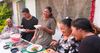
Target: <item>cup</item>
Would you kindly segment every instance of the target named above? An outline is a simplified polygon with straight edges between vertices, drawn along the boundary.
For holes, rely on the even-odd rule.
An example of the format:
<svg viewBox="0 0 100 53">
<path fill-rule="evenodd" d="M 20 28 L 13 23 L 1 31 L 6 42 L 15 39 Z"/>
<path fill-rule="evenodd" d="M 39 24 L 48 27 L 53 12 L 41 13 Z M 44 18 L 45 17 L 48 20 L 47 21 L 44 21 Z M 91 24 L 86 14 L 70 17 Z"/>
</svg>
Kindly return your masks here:
<svg viewBox="0 0 100 53">
<path fill-rule="evenodd" d="M 12 34 L 10 38 L 12 43 L 15 43 L 20 42 L 21 38 L 21 35 L 19 34 L 13 34 L 13 36 Z"/>
</svg>

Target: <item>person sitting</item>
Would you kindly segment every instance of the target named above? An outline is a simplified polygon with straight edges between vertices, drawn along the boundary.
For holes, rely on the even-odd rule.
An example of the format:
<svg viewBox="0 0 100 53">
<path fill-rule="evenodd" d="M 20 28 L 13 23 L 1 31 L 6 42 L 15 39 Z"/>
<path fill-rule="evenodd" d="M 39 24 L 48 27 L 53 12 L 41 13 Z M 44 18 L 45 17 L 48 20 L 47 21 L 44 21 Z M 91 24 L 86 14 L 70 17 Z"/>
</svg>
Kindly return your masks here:
<svg viewBox="0 0 100 53">
<path fill-rule="evenodd" d="M 18 29 L 14 26 L 12 21 L 9 17 L 6 21 L 6 25 L 7 24 L 4 28 L 1 33 L 2 34 L 6 32 L 11 33 L 9 32 L 14 33 L 19 33 Z"/>
<path fill-rule="evenodd" d="M 57 53 L 78 53 L 78 49 L 77 49 L 79 45 L 79 42 L 81 41 L 76 41 L 75 39 L 71 34 L 72 30 L 71 29 L 71 25 L 72 19 L 71 18 L 68 18 L 64 19 L 61 21 L 59 27 L 60 25 L 60 29 L 62 33 L 62 35 L 59 41 L 58 42 L 56 41 L 52 41 L 50 45 L 51 45 L 51 49 L 53 47 L 53 48 L 56 47 L 58 49 L 55 49 L 59 52 Z M 49 50 L 51 51 L 53 50 Z"/>
<path fill-rule="evenodd" d="M 99 38 L 98 33 L 94 33 L 94 29 L 93 26 L 89 20 L 85 18 L 79 18 L 75 19 L 72 23 L 72 33 L 75 37 L 76 40 L 81 40 L 79 47 L 79 53 L 100 53 L 100 36 Z"/>
</svg>

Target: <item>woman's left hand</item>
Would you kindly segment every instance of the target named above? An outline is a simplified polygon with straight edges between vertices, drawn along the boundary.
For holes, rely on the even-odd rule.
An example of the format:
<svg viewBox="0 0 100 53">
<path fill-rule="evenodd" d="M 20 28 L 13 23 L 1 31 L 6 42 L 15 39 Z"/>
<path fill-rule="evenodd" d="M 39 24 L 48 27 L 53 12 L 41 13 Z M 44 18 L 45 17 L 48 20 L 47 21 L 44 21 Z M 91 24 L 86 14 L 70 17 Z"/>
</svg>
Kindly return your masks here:
<svg viewBox="0 0 100 53">
<path fill-rule="evenodd" d="M 52 49 L 47 49 L 48 53 L 58 53 Z"/>
<path fill-rule="evenodd" d="M 45 26 L 41 26 L 40 28 L 39 26 L 39 29 L 44 30 L 47 28 Z"/>
</svg>

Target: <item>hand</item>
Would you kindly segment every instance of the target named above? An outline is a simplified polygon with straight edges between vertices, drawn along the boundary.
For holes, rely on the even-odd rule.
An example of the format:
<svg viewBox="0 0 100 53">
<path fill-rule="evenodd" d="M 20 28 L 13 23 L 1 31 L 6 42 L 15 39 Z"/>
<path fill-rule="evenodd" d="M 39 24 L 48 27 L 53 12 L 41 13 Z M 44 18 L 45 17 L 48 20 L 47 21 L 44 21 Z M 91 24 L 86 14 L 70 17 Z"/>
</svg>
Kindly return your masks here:
<svg viewBox="0 0 100 53">
<path fill-rule="evenodd" d="M 57 45 L 57 41 L 55 40 L 54 40 L 49 44 L 52 46 L 56 46 Z"/>
<path fill-rule="evenodd" d="M 19 26 L 14 26 L 17 28 L 23 28 L 23 25 Z"/>
<path fill-rule="evenodd" d="M 35 30 L 25 29 L 26 34 L 27 33 L 31 33 L 32 31 L 32 33 L 36 31 Z"/>
<path fill-rule="evenodd" d="M 45 30 L 47 28 L 44 26 L 42 26 L 37 29 Z"/>
<path fill-rule="evenodd" d="M 50 53 L 58 53 L 52 49 L 47 49 L 47 52 Z"/>
<path fill-rule="evenodd" d="M 28 29 L 27 28 L 25 32 L 29 33 L 31 31 Z"/>
</svg>

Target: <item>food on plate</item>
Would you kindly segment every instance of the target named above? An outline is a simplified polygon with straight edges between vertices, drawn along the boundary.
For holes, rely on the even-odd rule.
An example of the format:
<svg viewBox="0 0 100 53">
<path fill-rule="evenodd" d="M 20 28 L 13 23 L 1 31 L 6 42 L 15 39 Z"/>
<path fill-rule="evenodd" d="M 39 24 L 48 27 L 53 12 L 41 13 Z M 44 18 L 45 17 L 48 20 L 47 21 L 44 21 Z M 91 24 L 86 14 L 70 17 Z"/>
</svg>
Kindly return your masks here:
<svg viewBox="0 0 100 53">
<path fill-rule="evenodd" d="M 33 44 L 27 47 L 27 51 L 32 52 L 37 52 L 41 50 L 42 48 L 42 46 L 41 45 Z"/>
<path fill-rule="evenodd" d="M 34 51 L 39 51 L 37 49 L 39 48 L 37 47 L 34 47 L 30 50 Z"/>
<path fill-rule="evenodd" d="M 38 52 L 39 53 L 48 53 L 47 50 L 42 50 L 44 51 Z"/>
</svg>

